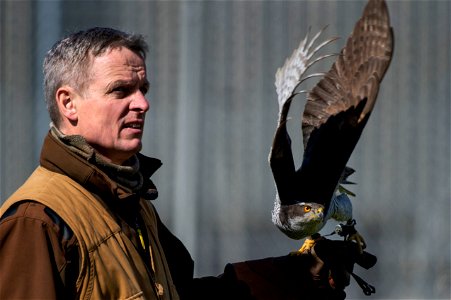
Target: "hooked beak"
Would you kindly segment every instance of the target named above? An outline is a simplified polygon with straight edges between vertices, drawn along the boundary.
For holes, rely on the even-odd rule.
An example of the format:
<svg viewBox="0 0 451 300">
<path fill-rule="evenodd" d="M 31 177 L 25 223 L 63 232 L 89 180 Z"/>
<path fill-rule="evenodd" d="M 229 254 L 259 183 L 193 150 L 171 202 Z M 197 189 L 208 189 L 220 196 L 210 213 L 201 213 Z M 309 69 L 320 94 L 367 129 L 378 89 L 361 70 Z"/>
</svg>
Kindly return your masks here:
<svg viewBox="0 0 451 300">
<path fill-rule="evenodd" d="M 315 211 L 315 213 L 318 217 L 323 218 L 324 214 L 324 208 L 320 207 L 321 208 L 317 208 Z"/>
</svg>

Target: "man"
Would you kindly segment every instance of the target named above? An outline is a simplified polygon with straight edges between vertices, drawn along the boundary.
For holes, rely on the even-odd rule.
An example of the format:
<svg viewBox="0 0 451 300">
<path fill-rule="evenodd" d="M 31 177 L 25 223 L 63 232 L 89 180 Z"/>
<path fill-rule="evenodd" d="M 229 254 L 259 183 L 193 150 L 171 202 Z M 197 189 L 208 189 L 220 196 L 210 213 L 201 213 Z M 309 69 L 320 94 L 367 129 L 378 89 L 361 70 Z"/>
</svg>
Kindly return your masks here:
<svg viewBox="0 0 451 300">
<path fill-rule="evenodd" d="M 146 97 L 149 87 L 145 62 L 147 47 L 142 37 L 107 28 L 94 28 L 71 35 L 56 43 L 47 54 L 44 62 L 45 94 L 52 125 L 43 145 L 39 166 L 25 183 L 2 205 L 0 224 L 0 299 L 191 299 L 304 299 L 327 296 L 344 298 L 344 286 L 349 284 L 349 272 L 359 256 L 353 244 L 320 240 L 315 247 L 317 255 L 285 256 L 227 265 L 223 274 L 219 277 L 193 278 L 193 262 L 185 246 L 164 226 L 150 201 L 157 197 L 157 189 L 149 178 L 161 165 L 161 161 L 140 155 L 145 117 L 150 105 Z"/>
</svg>

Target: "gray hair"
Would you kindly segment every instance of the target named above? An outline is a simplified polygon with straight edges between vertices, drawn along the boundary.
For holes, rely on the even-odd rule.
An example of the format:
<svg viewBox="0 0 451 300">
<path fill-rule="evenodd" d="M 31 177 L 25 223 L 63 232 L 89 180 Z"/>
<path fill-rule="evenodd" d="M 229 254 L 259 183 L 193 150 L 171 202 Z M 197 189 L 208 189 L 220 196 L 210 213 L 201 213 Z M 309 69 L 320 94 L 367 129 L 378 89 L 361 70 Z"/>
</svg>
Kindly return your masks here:
<svg viewBox="0 0 451 300">
<path fill-rule="evenodd" d="M 92 59 L 103 54 L 108 50 L 123 47 L 127 48 L 139 55 L 145 60 L 146 54 L 148 47 L 142 35 L 132 34 L 109 28 L 104 28 L 96 27 L 86 30 L 77 32 L 70 35 L 57 42 L 47 53 L 43 65 L 45 99 L 50 118 L 56 127 L 60 126 L 61 118 L 55 98 L 56 92 L 60 87 L 66 84 L 74 88 L 79 92 L 83 92 L 89 79 L 89 72 Z"/>
</svg>

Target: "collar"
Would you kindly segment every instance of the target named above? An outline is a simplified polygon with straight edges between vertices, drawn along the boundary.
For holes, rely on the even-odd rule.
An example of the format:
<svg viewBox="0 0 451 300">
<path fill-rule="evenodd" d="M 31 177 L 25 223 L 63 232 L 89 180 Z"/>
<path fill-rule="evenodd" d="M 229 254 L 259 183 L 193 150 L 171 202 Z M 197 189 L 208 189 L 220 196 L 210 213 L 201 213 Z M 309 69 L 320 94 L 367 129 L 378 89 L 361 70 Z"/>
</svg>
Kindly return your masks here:
<svg viewBox="0 0 451 300">
<path fill-rule="evenodd" d="M 81 157 L 69 149 L 68 147 L 49 132 L 45 138 L 41 153 L 40 162 L 41 166 L 58 173 L 68 176 L 95 194 L 108 199 L 118 199 L 122 200 L 142 197 L 147 200 L 153 200 L 157 198 L 158 194 L 157 190 L 150 178 L 160 167 L 162 163 L 159 159 L 147 157 L 139 153 L 137 155 L 140 167 L 139 170 L 143 176 L 144 182 L 141 189 L 135 192 L 111 179 L 108 175 L 93 164 L 88 160 Z"/>
</svg>

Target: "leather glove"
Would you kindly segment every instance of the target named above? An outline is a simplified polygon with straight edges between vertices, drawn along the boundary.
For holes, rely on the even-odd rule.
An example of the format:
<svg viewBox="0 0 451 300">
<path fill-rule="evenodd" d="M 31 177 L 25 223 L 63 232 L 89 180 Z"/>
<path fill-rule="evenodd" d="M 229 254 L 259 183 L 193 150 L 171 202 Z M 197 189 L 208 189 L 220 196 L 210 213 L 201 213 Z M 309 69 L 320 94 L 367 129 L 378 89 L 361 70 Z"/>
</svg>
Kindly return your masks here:
<svg viewBox="0 0 451 300">
<path fill-rule="evenodd" d="M 357 277 L 356 279 L 361 286 L 357 278 L 364 282 L 352 273 L 355 262 L 366 269 L 373 267 L 376 262 L 376 257 L 364 251 L 362 254 L 356 243 L 348 241 L 336 240 L 331 240 L 321 237 L 316 242 L 315 246 L 307 254 L 290 255 L 243 262 L 229 265 L 229 272 L 233 270 L 236 279 L 242 281 L 248 285 L 254 298 L 260 300 L 322 299 L 346 299 L 345 287 L 349 285 L 351 275 Z"/>
<path fill-rule="evenodd" d="M 375 292 L 375 289 L 353 273 L 354 265 L 356 263 L 367 270 L 376 264 L 377 260 L 376 256 L 361 250 L 355 242 L 347 241 L 331 240 L 320 237 L 316 242 L 310 253 L 316 260 L 316 264 L 313 264 L 310 270 L 313 279 L 317 288 L 322 289 L 329 286 L 336 293 L 344 293 L 344 288 L 350 284 L 350 277 L 353 276 L 362 289 L 367 296 Z M 327 282 L 326 281 L 326 273 L 328 273 Z"/>
</svg>

